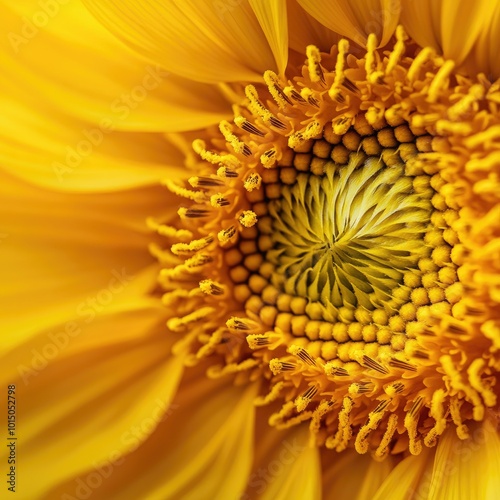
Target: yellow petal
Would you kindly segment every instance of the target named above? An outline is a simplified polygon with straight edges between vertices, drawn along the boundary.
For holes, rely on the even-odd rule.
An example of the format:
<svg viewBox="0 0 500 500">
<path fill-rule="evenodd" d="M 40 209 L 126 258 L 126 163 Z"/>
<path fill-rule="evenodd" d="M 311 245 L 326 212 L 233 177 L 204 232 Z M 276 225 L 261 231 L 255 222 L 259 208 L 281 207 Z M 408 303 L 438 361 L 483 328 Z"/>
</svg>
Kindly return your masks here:
<svg viewBox="0 0 500 500">
<path fill-rule="evenodd" d="M 287 9 L 286 0 L 249 0 L 251 6 L 258 20 L 267 39 L 276 61 L 276 65 L 280 74 L 284 74 L 286 68 L 288 57 L 288 38 Z"/>
<path fill-rule="evenodd" d="M 228 379 L 210 380 L 204 374 L 205 366 L 188 369 L 168 414 L 155 431 L 137 450 L 125 456 L 108 477 L 102 479 L 102 484 L 97 488 L 91 490 L 96 499 L 126 498 L 146 500 L 200 499 L 206 498 L 237 499 L 242 493 L 251 466 L 254 417 L 253 401 L 256 393 L 256 386 L 234 387 Z M 59 486 L 49 498 L 60 498 L 63 494 L 74 495 L 79 481 L 87 482 L 94 470 L 90 469 L 84 473 Z"/>
<path fill-rule="evenodd" d="M 3 313 L 0 318 L 1 330 L 11 333 L 3 337 L 2 350 L 8 350 L 42 331 L 76 319 L 84 323 L 94 313 L 105 311 L 125 300 L 129 301 L 146 294 L 155 282 L 156 265 L 147 248 L 153 238 L 144 222 L 149 215 L 168 210 L 169 202 L 177 204 L 177 200 L 166 198 L 166 190 L 160 187 L 138 189 L 122 192 L 91 194 L 56 193 L 31 186 L 0 172 L 0 226 L 2 230 L 0 269 L 2 280 L 0 286 L 0 300 L 3 305 Z"/>
<path fill-rule="evenodd" d="M 321 490 L 321 468 L 318 448 L 309 444 L 309 431 L 308 426 L 304 425 L 294 429 L 285 436 L 275 429 L 270 428 L 269 432 L 276 434 L 280 441 L 267 456 L 267 460 L 260 463 L 259 472 L 250 476 L 247 492 L 250 494 L 249 498 L 254 498 L 254 492 L 263 500 L 298 500 L 305 499 L 318 500 L 322 499 Z"/>
<path fill-rule="evenodd" d="M 176 74 L 196 81 L 209 82 L 236 81 L 252 81 L 259 80 L 263 72 L 268 69 L 277 70 L 273 55 L 265 35 L 248 1 L 200 0 L 188 0 L 181 2 L 166 0 L 85 0 L 84 2 L 100 21 L 128 44 L 151 60 Z"/>
<path fill-rule="evenodd" d="M 374 461 L 369 455 L 361 455 L 353 450 L 348 450 L 339 454 L 326 449 L 322 451 L 322 458 L 325 469 L 323 479 L 323 484 L 324 498 L 334 500 L 361 500 L 373 498 L 377 490 L 391 472 L 395 466 L 395 459 L 390 456 L 381 462 Z"/>
<path fill-rule="evenodd" d="M 428 495 L 428 500 L 444 500 L 452 498 L 458 500 L 480 500 L 497 498 L 500 490 L 500 438 L 496 426 L 487 421 L 483 423 L 471 424 L 470 429 L 470 438 L 466 440 L 459 440 L 454 431 L 450 430 L 445 433 L 438 444 Z"/>
<path fill-rule="evenodd" d="M 403 459 L 391 472 L 380 486 L 373 496 L 373 500 L 385 500 L 389 498 L 392 500 L 408 500 L 412 494 L 417 498 L 427 499 L 428 490 L 432 475 L 432 465 L 434 457 L 434 450 L 425 447 L 419 456 L 410 455 Z"/>
<path fill-rule="evenodd" d="M 51 121 L 47 123 L 47 114 L 34 103 L 29 103 L 29 97 L 23 101 L 13 101 L 4 104 L 0 118 L 0 162 L 1 168 L 27 181 L 56 190 L 73 191 L 102 191 L 131 188 L 158 182 L 167 175 L 175 177 L 181 175 L 183 161 L 181 153 L 160 134 L 121 132 L 112 129 L 113 123 L 108 119 L 104 119 L 98 124 L 73 119 L 64 114 L 50 110 Z"/>
<path fill-rule="evenodd" d="M 329 29 L 319 22 L 301 7 L 296 0 L 288 0 L 287 4 L 288 14 L 288 22 L 289 42 L 290 48 L 300 53 L 304 54 L 307 46 L 312 44 L 316 46 L 323 52 L 330 52 L 331 47 L 339 41 L 341 36 Z"/>
<path fill-rule="evenodd" d="M 479 36 L 488 26 L 496 8 L 496 3 L 489 0 L 480 0 L 476 2 L 470 2 L 466 0 L 425 0 L 417 3 L 412 0 L 401 0 L 401 22 L 410 36 L 420 45 L 434 48 L 446 58 L 454 61 L 460 66 L 469 54 Z"/>
<path fill-rule="evenodd" d="M 2 110 L 13 101 L 31 101 L 28 107 L 43 114 L 45 128 L 53 128 L 56 116 L 47 124 L 47 117 L 62 111 L 97 126 L 105 119 L 112 122 L 114 130 L 167 131 L 178 131 L 201 128 L 219 121 L 227 116 L 228 104 L 215 86 L 188 81 L 170 74 L 158 66 L 143 60 L 108 33 L 80 2 L 71 2 L 63 6 L 55 1 L 58 11 L 44 26 L 36 27 L 47 17 L 37 0 L 28 0 L 9 5 L 0 5 L 1 22 L 10 30 L 7 36 L 2 38 L 0 49 L 2 72 L 0 76 Z M 82 122 L 80 132 L 87 126 Z"/>
<path fill-rule="evenodd" d="M 368 34 L 372 33 L 376 35 L 380 46 L 385 46 L 393 34 L 398 23 L 400 11 L 400 0 L 338 0 L 320 3 L 314 0 L 297 0 L 304 9 L 326 27 L 335 32 L 352 40 L 361 46 L 365 46 Z"/>
<path fill-rule="evenodd" d="M 500 77 L 500 59 L 498 56 L 498 50 L 500 30 L 500 3 L 496 3 L 496 7 L 495 12 L 490 16 L 489 25 L 482 30 L 472 50 L 464 63 L 464 67 L 467 69 L 468 73 L 473 75 L 483 71 L 492 82 Z"/>
<path fill-rule="evenodd" d="M 182 358 L 168 358 L 170 338 L 165 335 L 164 324 L 149 333 L 150 320 L 147 315 L 136 317 L 129 315 L 111 315 L 105 325 L 97 322 L 89 324 L 83 335 L 98 327 L 101 337 L 106 330 L 128 331 L 125 341 L 116 336 L 113 345 L 79 351 L 70 356 L 52 358 L 34 377 L 10 376 L 10 383 L 16 385 L 16 396 L 19 403 L 17 426 L 19 433 L 18 473 L 31 479 L 18 482 L 18 494 L 23 498 L 61 498 L 49 495 L 49 491 L 57 485 L 89 469 L 106 470 L 123 454 L 136 449 L 164 418 L 183 371 Z M 6 462 L 4 447 L 1 458 Z"/>
<path fill-rule="evenodd" d="M 279 410 L 281 406 L 276 404 L 255 407 L 256 415 L 255 432 L 253 444 L 253 460 L 252 469 L 247 479 L 246 489 L 240 500 L 308 499 L 321 499 L 321 473 L 318 448 L 309 446 L 309 431 L 307 425 L 295 426 L 285 430 L 280 430 L 270 426 L 268 422 L 271 415 Z"/>
</svg>

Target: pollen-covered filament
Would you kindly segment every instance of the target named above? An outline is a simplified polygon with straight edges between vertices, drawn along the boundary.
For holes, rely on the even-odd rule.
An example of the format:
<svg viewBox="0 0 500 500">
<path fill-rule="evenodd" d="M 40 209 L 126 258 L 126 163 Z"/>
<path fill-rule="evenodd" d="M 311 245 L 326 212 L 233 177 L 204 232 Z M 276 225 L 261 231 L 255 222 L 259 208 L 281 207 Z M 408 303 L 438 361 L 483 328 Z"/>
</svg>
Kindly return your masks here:
<svg viewBox="0 0 500 500">
<path fill-rule="evenodd" d="M 166 265 L 159 279 L 166 291 L 163 301 L 178 313 L 167 322 L 170 330 L 184 334 L 174 352 L 189 349 L 188 364 L 210 355 L 224 363 L 208 370 L 211 377 L 232 374 L 249 381 L 260 378 L 268 387 L 255 404 L 283 401 L 282 408 L 269 419 L 272 426 L 287 427 L 308 421 L 315 441 L 339 452 L 352 444 L 361 454 L 371 450 L 378 458 L 405 447 L 417 454 L 423 445 L 432 446 L 451 422 L 462 439 L 467 435 L 466 420 L 481 420 L 495 404 L 500 324 L 481 298 L 486 292 L 471 279 L 471 215 L 478 216 L 466 206 L 473 190 L 470 178 L 459 176 L 464 148 L 448 131 L 458 131 L 461 140 L 473 141 L 477 115 L 483 128 L 488 121 L 479 111 L 488 108 L 486 82 L 451 85 L 450 77 L 434 79 L 446 63 L 427 51 L 425 57 L 403 57 L 405 36 L 399 28 L 393 52 L 382 55 L 371 37 L 365 60 L 347 56 L 347 42 L 343 40 L 323 62 L 318 50 L 311 47 L 301 76 L 284 82 L 271 72 L 265 73 L 266 86 L 248 86 L 233 123 L 221 122 L 221 137 L 209 134 L 192 145 L 202 161 L 192 165 L 197 174 L 189 179 L 192 189 L 166 182 L 169 189 L 189 202 L 179 210 L 183 228 L 152 224 L 159 233 L 178 238 L 172 242 L 172 258 L 156 247 L 152 249 Z"/>
</svg>

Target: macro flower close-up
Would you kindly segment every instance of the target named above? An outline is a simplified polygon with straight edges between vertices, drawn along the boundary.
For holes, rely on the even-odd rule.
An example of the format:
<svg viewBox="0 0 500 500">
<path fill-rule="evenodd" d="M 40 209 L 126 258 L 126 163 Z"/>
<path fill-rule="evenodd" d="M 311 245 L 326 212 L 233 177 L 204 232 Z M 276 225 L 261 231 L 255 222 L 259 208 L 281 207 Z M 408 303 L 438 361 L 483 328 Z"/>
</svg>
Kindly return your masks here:
<svg viewBox="0 0 500 500">
<path fill-rule="evenodd" d="M 1 410 L 3 483 L 0 498 L 82 500 L 494 500 L 500 497 L 500 73 L 500 2 L 489 0 L 31 0 L 18 2 L 0 1 L 2 27 L 0 147 L 0 232 L 2 323 L 0 366 L 6 408 Z"/>
</svg>

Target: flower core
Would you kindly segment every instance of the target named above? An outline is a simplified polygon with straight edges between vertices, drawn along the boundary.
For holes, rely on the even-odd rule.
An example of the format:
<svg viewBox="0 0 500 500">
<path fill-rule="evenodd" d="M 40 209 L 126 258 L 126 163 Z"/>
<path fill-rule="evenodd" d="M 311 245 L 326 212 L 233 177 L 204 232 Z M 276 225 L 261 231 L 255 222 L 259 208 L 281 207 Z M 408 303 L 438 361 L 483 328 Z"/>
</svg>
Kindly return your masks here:
<svg viewBox="0 0 500 500">
<path fill-rule="evenodd" d="M 467 436 L 466 420 L 484 420 L 486 409 L 496 407 L 499 335 L 498 290 L 486 275 L 497 253 L 483 253 L 484 240 L 498 242 L 498 180 L 485 173 L 494 141 L 485 142 L 497 120 L 498 88 L 480 76 L 474 81 L 453 74 L 453 65 L 426 48 L 418 52 L 400 28 L 390 50 L 378 52 L 374 35 L 369 37 L 366 55 L 355 57 L 344 39 L 328 55 L 308 46 L 304 67 L 291 67 L 288 79 L 266 71 L 263 85 L 244 87 L 244 95 L 235 105 L 235 120 L 219 124 L 220 137 L 211 130 L 192 144 L 200 160 L 190 159 L 189 166 L 198 174 L 190 178 L 191 189 L 166 181 L 168 189 L 191 202 L 178 210 L 182 223 L 173 227 L 150 222 L 158 232 L 174 239 L 170 255 L 154 246 L 153 251 L 165 265 L 159 280 L 167 291 L 163 301 L 179 313 L 168 321 L 170 331 L 184 333 L 175 351 L 189 351 L 188 364 L 209 356 L 215 361 L 208 376 L 236 375 L 236 382 L 261 380 L 263 392 L 255 404 L 281 402 L 283 407 L 270 418 L 270 424 L 282 428 L 308 421 L 314 441 L 340 452 L 352 444 L 360 454 L 370 450 L 377 458 L 406 449 L 417 455 L 424 444 L 432 447 L 451 421 L 461 439 Z M 230 93 L 238 95 L 238 85 Z"/>
</svg>

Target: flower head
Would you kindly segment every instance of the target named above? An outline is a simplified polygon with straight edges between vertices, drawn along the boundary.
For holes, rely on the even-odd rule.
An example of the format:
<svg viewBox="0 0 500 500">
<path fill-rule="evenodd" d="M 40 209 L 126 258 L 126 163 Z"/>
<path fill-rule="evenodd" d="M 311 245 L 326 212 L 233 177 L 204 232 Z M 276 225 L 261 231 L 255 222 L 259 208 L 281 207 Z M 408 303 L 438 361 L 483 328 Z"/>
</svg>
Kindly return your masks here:
<svg viewBox="0 0 500 500">
<path fill-rule="evenodd" d="M 144 366 L 162 365 L 165 377 L 154 377 L 163 401 L 173 400 L 179 412 L 161 408 L 149 431 L 137 434 L 134 447 L 122 441 L 118 452 L 126 464 L 95 493 L 124 499 L 143 484 L 129 472 L 153 452 L 151 498 L 198 498 L 201 490 L 225 498 L 295 497 L 323 498 L 408 498 L 452 498 L 465 471 L 476 467 L 459 458 L 467 449 L 485 472 L 479 498 L 491 496 L 499 476 L 497 419 L 500 330 L 499 286 L 500 196 L 498 150 L 500 127 L 498 68 L 494 58 L 483 54 L 496 31 L 499 6 L 487 1 L 461 22 L 467 35 L 459 41 L 451 21 L 458 11 L 444 5 L 416 8 L 412 2 L 321 2 L 309 0 L 178 3 L 85 0 L 87 7 L 105 26 L 140 53 L 171 74 L 166 123 L 154 121 L 171 153 L 168 162 L 182 166 L 158 174 L 162 198 L 145 222 L 153 234 L 148 250 L 157 262 L 137 295 L 157 307 L 154 317 L 167 323 L 149 339 Z M 198 97 L 204 92 L 220 104 L 212 109 L 173 104 L 185 85 Z M 76 455 L 68 478 L 90 466 Z M 43 493 L 67 491 L 64 482 Z M 441 29 L 428 32 L 427 25 L 440 22 Z M 342 484 L 342 474 L 349 474 L 350 484 Z M 270 471 L 275 461 L 284 472 Z M 152 272 L 157 274 L 157 287 L 153 289 Z M 422 15 L 430 22 L 420 28 Z"/>
</svg>

